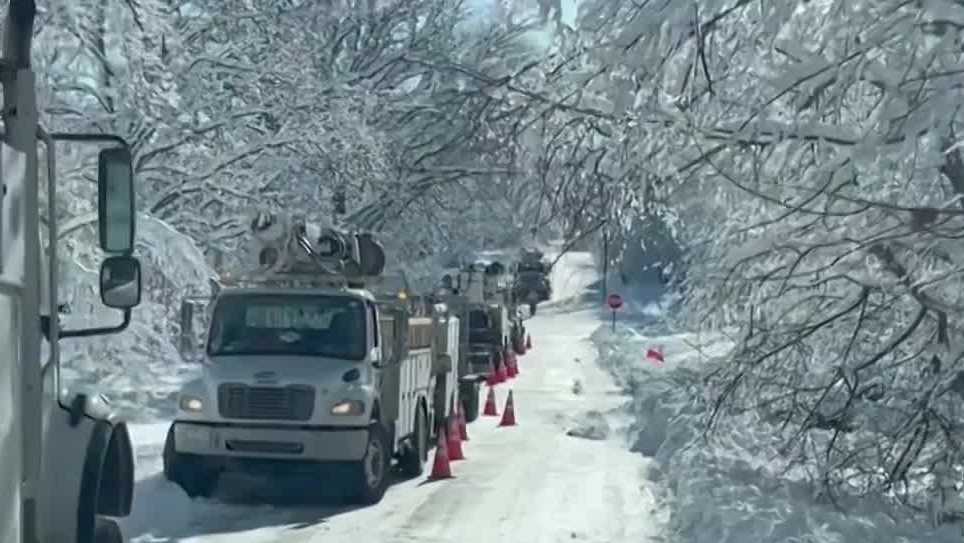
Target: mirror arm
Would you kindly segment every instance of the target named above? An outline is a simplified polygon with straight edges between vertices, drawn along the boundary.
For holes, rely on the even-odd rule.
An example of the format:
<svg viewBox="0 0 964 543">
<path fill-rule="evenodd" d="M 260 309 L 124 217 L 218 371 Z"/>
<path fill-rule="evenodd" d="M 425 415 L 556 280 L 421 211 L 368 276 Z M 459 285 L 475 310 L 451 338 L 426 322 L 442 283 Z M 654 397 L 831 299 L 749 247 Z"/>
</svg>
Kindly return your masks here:
<svg viewBox="0 0 964 543">
<path fill-rule="evenodd" d="M 89 337 L 101 335 L 115 334 L 124 331 L 128 327 L 131 321 L 131 309 L 125 309 L 123 312 L 123 321 L 119 325 L 112 327 L 91 328 L 74 330 L 60 330 L 59 338 L 84 337 Z"/>
<path fill-rule="evenodd" d="M 40 315 L 40 324 L 41 332 L 46 340 L 49 342 L 51 338 L 50 336 L 51 328 L 51 318 L 46 315 Z"/>
<path fill-rule="evenodd" d="M 92 142 L 112 142 L 117 143 L 125 147 L 129 147 L 128 142 L 121 136 L 112 134 L 90 133 L 72 133 L 56 132 L 48 135 L 55 141 L 69 141 Z"/>
</svg>

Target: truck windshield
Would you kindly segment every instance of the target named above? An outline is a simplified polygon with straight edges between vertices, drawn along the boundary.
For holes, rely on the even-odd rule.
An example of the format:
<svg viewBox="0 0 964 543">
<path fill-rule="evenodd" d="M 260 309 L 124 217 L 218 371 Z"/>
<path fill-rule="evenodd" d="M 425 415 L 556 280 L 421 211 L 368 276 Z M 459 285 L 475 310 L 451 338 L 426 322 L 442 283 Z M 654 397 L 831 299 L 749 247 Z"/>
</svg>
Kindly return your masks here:
<svg viewBox="0 0 964 543">
<path fill-rule="evenodd" d="M 207 352 L 209 356 L 228 355 L 270 355 L 313 356 L 355 360 L 363 360 L 366 350 L 366 313 L 363 301 L 348 296 L 326 295 L 259 295 L 227 295 L 220 298 L 214 310 Z"/>
</svg>

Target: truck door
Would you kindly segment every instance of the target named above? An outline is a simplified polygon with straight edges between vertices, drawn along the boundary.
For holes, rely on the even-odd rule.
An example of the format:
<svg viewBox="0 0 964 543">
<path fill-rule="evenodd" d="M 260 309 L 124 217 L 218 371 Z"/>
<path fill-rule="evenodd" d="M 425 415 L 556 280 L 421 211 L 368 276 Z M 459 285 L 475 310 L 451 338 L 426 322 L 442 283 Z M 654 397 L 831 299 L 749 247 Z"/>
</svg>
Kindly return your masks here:
<svg viewBox="0 0 964 543">
<path fill-rule="evenodd" d="M 20 522 L 22 458 L 23 447 L 20 411 L 21 406 L 16 401 L 20 397 L 18 368 L 24 364 L 21 358 L 21 307 L 24 285 L 25 242 L 21 226 L 17 221 L 24 213 L 22 208 L 23 174 L 10 176 L 9 171 L 22 171 L 25 163 L 24 155 L 3 144 L 0 177 L 4 186 L 0 193 L 0 396 L 5 403 L 4 409 L 0 409 L 0 458 L 4 459 L 4 469 L 0 471 L 0 485 L 6 490 L 0 502 L 0 541 L 21 542 L 21 526 Z"/>
<path fill-rule="evenodd" d="M 406 356 L 408 336 L 406 328 L 408 324 L 403 311 L 389 309 L 382 312 L 383 316 L 388 315 L 390 319 L 381 318 L 380 328 L 391 331 L 391 357 L 383 359 L 379 370 L 380 403 L 381 420 L 392 435 L 392 440 L 396 439 L 394 435 L 395 423 L 399 417 L 401 374 L 401 360 Z M 381 309 L 386 310 L 385 305 Z M 387 341 L 382 345 L 388 345 Z"/>
</svg>

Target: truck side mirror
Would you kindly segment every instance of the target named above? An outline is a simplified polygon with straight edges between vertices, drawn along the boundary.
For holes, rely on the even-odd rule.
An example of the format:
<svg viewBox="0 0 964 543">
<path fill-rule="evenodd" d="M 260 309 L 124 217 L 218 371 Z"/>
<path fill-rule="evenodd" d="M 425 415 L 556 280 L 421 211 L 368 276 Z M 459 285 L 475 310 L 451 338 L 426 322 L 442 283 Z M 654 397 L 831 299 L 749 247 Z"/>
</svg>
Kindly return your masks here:
<svg viewBox="0 0 964 543">
<path fill-rule="evenodd" d="M 127 310 L 136 306 L 140 303 L 142 286 L 141 270 L 139 261 L 135 257 L 125 256 L 113 256 L 103 260 L 100 271 L 100 295 L 103 302 L 108 307 Z"/>
<path fill-rule="evenodd" d="M 131 152 L 127 146 L 104 148 L 98 155 L 98 210 L 100 247 L 107 253 L 120 254 L 129 254 L 133 250 L 135 234 L 135 208 Z M 123 266 L 119 262 L 111 265 Z"/>
</svg>

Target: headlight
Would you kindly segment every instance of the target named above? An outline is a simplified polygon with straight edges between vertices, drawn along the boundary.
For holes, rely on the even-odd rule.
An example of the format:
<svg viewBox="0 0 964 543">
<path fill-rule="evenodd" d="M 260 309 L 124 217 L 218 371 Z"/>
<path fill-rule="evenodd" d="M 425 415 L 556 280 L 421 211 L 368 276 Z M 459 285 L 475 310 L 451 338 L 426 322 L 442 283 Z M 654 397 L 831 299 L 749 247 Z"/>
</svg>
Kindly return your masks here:
<svg viewBox="0 0 964 543">
<path fill-rule="evenodd" d="M 355 416 L 364 414 L 365 410 L 365 403 L 358 400 L 343 400 L 333 405 L 330 411 L 332 415 L 355 415 Z"/>
<path fill-rule="evenodd" d="M 203 403 L 201 399 L 193 396 L 184 395 L 179 399 L 179 406 L 182 411 L 191 412 L 200 412 L 203 408 Z"/>
</svg>

